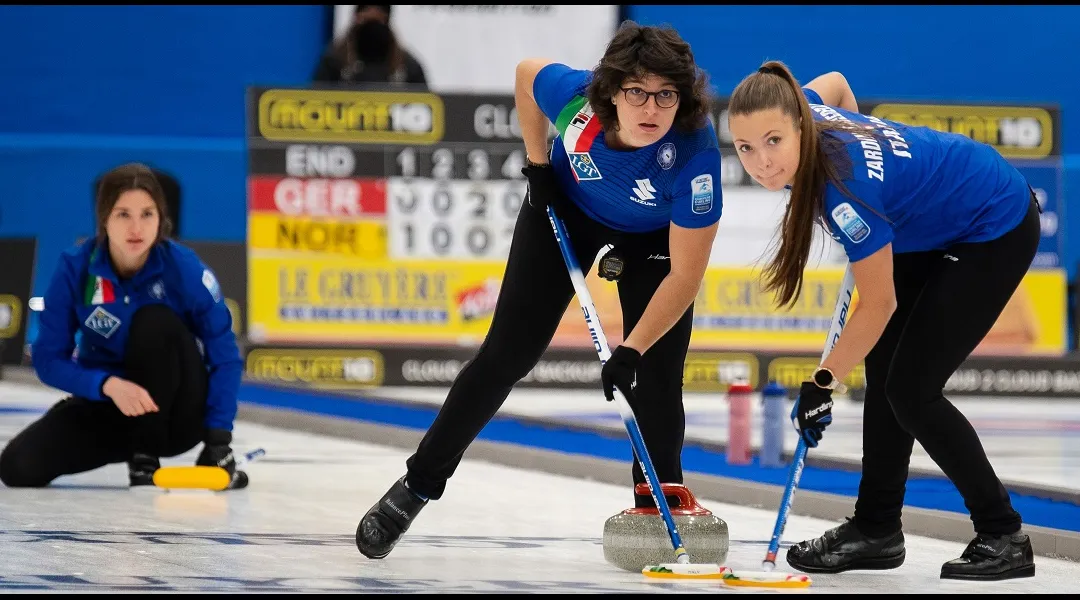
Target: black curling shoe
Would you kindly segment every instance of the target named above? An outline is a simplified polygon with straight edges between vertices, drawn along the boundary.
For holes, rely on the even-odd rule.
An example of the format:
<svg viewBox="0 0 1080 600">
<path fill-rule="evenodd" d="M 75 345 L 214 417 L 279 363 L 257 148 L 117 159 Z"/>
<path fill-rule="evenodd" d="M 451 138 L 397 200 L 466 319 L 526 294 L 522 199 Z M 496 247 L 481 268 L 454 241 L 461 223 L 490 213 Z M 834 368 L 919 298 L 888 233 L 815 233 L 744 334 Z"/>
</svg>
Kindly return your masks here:
<svg viewBox="0 0 1080 600">
<path fill-rule="evenodd" d="M 976 580 L 992 581 L 1034 576 L 1035 568 L 1032 549 L 1029 537 L 1021 532 L 1016 534 L 996 536 L 979 534 L 968 544 L 961 557 L 947 562 L 942 566 L 940 578 L 945 579 Z"/>
<path fill-rule="evenodd" d="M 130 461 L 128 461 L 130 487 L 150 486 L 154 486 L 153 477 L 156 470 L 160 468 L 160 462 L 158 458 L 150 455 L 139 453 L 135 453 Z"/>
<path fill-rule="evenodd" d="M 404 533 L 411 525 L 416 516 L 428 501 L 410 491 L 406 486 L 402 476 L 364 516 L 358 525 L 356 532 L 356 543 L 359 550 L 366 557 L 372 559 L 381 559 L 388 555 L 396 545 Z"/>
<path fill-rule="evenodd" d="M 872 538 L 859 533 L 852 518 L 848 518 L 846 522 L 828 531 L 821 537 L 796 544 L 789 548 L 786 555 L 788 564 L 797 570 L 814 573 L 837 573 L 849 570 L 880 570 L 897 568 L 903 564 L 906 556 L 903 531 L 881 538 Z"/>
</svg>

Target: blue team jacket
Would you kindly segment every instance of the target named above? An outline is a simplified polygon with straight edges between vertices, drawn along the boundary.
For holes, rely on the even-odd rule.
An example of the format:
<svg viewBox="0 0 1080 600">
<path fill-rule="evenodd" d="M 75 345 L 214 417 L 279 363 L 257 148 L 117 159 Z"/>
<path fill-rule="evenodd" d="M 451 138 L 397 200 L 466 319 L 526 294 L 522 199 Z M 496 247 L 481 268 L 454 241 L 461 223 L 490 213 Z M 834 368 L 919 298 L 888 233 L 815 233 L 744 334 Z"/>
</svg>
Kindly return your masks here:
<svg viewBox="0 0 1080 600">
<path fill-rule="evenodd" d="M 154 246 L 144 267 L 128 280 L 122 280 L 114 273 L 106 247 L 92 238 L 62 254 L 44 297 L 44 309 L 40 314 L 38 334 L 32 346 L 33 365 L 42 382 L 71 394 L 96 401 L 112 401 L 102 395 L 102 384 L 111 375 L 123 376 L 123 357 L 131 319 L 138 309 L 147 304 L 165 304 L 177 314 L 203 346 L 203 356 L 209 372 L 206 427 L 232 430 L 237 408 L 237 394 L 242 374 L 243 364 L 232 328 L 232 320 L 214 274 L 192 250 L 170 240 Z M 72 358 L 77 343 L 79 351 Z"/>
</svg>

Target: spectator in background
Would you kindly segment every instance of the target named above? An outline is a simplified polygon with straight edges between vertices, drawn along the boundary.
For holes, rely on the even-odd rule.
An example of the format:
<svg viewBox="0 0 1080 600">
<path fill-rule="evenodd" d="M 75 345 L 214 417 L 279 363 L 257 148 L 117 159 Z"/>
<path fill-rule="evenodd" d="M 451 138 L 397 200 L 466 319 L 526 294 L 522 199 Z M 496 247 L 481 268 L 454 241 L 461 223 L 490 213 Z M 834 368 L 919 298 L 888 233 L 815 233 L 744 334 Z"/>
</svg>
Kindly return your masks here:
<svg viewBox="0 0 1080 600">
<path fill-rule="evenodd" d="M 345 36 L 340 40 L 334 42 L 320 60 L 312 77 L 315 83 L 384 83 L 428 86 L 422 65 L 399 44 L 390 26 L 391 5 L 357 5 L 354 15 L 354 22 Z"/>
</svg>

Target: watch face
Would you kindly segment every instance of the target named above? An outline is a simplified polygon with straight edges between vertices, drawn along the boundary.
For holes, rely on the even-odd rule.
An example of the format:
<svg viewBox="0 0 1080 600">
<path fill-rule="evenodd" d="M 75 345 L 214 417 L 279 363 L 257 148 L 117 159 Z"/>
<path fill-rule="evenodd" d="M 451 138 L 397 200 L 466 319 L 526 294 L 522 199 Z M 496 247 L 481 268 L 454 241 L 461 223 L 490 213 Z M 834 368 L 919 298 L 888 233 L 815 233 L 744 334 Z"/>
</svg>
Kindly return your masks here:
<svg viewBox="0 0 1080 600">
<path fill-rule="evenodd" d="M 818 370 L 814 375 L 815 382 L 821 387 L 827 387 L 832 384 L 833 380 L 833 376 L 829 371 L 823 370 Z"/>
</svg>

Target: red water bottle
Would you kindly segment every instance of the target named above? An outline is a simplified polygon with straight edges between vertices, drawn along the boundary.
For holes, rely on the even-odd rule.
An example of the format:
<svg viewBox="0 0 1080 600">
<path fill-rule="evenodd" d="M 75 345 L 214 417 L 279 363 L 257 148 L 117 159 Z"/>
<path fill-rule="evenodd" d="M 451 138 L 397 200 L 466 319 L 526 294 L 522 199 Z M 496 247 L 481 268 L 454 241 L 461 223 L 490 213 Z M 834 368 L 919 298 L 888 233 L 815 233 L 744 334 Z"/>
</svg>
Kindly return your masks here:
<svg viewBox="0 0 1080 600">
<path fill-rule="evenodd" d="M 753 392 L 752 386 L 746 380 L 738 380 L 730 384 L 727 395 L 730 407 L 729 424 L 729 435 L 727 449 L 727 463 L 732 464 L 747 464 L 751 463 L 750 437 L 751 433 L 751 396 Z"/>
</svg>

